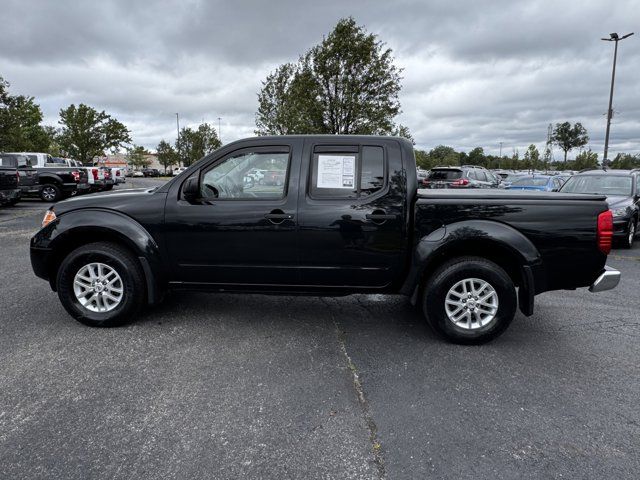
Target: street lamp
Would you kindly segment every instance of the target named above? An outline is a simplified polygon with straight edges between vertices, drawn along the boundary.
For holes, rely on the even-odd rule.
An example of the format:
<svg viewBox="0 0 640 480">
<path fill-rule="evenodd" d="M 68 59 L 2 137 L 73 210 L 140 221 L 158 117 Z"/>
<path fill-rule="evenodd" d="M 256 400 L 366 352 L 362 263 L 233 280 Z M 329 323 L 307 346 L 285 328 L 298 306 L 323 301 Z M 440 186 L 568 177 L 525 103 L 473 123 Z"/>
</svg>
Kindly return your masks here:
<svg viewBox="0 0 640 480">
<path fill-rule="evenodd" d="M 631 32 L 621 37 L 619 37 L 617 33 L 610 33 L 610 38 L 601 38 L 601 40 L 606 41 L 615 42 L 613 65 L 608 109 L 604 151 L 603 163 L 603 167 L 605 167 L 608 160 L 608 147 L 611 121 L 613 114 L 612 105 L 615 77 L 615 73 L 617 56 L 618 42 L 627 38 L 635 33 Z"/>
<path fill-rule="evenodd" d="M 180 167 L 181 165 L 180 149 L 179 138 L 180 134 L 179 119 L 179 113 L 176 113 L 177 136 L 176 143 L 176 148 L 178 156 L 179 164 Z"/>
<path fill-rule="evenodd" d="M 221 131 L 221 117 L 217 117 L 218 121 L 218 135 L 220 143 L 222 144 Z"/>
</svg>

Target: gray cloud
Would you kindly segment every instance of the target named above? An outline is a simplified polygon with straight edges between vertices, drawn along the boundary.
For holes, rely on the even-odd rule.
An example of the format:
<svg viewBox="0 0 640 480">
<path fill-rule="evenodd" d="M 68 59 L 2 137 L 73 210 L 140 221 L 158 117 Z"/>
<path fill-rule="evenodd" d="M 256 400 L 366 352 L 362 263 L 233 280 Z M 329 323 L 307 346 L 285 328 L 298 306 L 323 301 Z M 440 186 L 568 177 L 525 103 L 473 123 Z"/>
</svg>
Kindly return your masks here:
<svg viewBox="0 0 640 480">
<path fill-rule="evenodd" d="M 640 12 L 634 0 L 605 1 L 533 1 L 454 2 L 450 0 L 381 2 L 332 0 L 323 2 L 207 1 L 89 2 L 4 0 L 3 9 L 4 24 L 0 32 L 0 74 L 12 83 L 12 92 L 34 95 L 43 107 L 47 123 L 56 123 L 59 109 L 71 103 L 84 102 L 111 113 L 131 127 L 135 142 L 153 148 L 161 138 L 175 139 L 175 112 L 180 112 L 182 125 L 194 125 L 204 120 L 215 124 L 222 116 L 222 135 L 225 142 L 252 134 L 260 81 L 279 64 L 294 59 L 328 33 L 339 18 L 350 15 L 394 49 L 397 64 L 405 69 L 401 99 L 403 111 L 398 120 L 410 128 L 420 148 L 430 148 L 441 143 L 464 149 L 480 146 L 495 153 L 501 140 L 507 152 L 516 147 L 522 152 L 530 142 L 543 146 L 549 122 L 581 121 L 589 131 L 593 150 L 602 151 L 613 45 L 598 40 L 612 31 L 628 32 L 640 25 Z M 614 105 L 616 112 L 611 137 L 612 151 L 640 152 L 640 87 L 636 79 L 640 71 L 640 35 L 621 43 Z"/>
</svg>

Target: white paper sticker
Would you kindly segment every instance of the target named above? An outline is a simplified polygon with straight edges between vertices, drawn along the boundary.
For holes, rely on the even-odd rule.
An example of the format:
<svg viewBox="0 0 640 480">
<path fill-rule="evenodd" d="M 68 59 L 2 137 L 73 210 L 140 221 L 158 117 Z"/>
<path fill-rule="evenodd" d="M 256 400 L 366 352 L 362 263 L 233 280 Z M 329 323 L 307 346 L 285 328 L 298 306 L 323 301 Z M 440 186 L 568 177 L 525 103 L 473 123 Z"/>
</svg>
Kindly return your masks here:
<svg viewBox="0 0 640 480">
<path fill-rule="evenodd" d="M 342 155 L 319 155 L 318 162 L 317 188 L 335 188 L 354 189 L 355 160 L 355 155 L 346 156 Z"/>
</svg>

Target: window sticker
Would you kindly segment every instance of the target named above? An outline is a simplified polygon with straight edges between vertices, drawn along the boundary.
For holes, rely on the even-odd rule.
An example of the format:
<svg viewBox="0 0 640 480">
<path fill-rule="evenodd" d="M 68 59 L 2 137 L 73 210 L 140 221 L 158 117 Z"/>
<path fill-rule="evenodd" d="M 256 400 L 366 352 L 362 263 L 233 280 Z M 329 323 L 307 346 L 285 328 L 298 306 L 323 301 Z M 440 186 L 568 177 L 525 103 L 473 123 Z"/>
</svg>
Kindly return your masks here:
<svg viewBox="0 0 640 480">
<path fill-rule="evenodd" d="M 318 155 L 318 162 L 317 188 L 337 188 L 354 189 L 355 162 L 356 158 L 355 155 Z"/>
</svg>

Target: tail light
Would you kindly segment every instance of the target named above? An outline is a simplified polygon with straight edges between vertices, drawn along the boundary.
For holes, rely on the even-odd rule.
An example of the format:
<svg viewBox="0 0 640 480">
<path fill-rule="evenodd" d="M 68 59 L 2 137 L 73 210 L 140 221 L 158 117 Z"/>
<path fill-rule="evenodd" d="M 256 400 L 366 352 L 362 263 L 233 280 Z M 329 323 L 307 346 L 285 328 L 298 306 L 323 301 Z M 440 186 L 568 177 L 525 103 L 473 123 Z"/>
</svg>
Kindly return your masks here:
<svg viewBox="0 0 640 480">
<path fill-rule="evenodd" d="M 610 252 L 612 247 L 613 231 L 613 216 L 611 210 L 608 210 L 599 214 L 597 222 L 597 242 L 599 250 L 607 256 Z"/>
<path fill-rule="evenodd" d="M 75 182 L 78 183 L 79 183 L 80 179 L 80 172 L 75 170 L 71 172 L 71 173 L 73 177 Z"/>
<path fill-rule="evenodd" d="M 98 169 L 94 168 L 92 169 L 92 173 L 94 180 L 98 180 Z"/>
<path fill-rule="evenodd" d="M 462 178 L 452 182 L 451 186 L 465 186 L 469 184 L 469 180 L 465 178 Z"/>
</svg>

